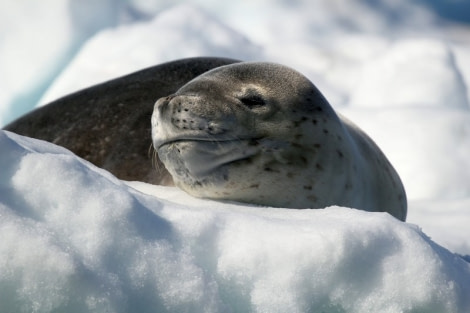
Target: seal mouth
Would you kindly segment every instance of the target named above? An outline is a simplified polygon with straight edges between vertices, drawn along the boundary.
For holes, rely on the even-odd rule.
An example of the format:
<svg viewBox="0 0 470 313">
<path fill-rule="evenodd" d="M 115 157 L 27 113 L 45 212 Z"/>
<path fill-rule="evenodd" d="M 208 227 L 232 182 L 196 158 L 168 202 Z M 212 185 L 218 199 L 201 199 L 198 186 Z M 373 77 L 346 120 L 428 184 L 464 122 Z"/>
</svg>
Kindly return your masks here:
<svg viewBox="0 0 470 313">
<path fill-rule="evenodd" d="M 228 139 L 230 138 L 225 139 L 206 137 L 182 137 L 180 138 L 175 138 L 162 141 L 158 142 L 154 140 L 154 147 L 157 151 L 161 148 L 170 145 L 179 143 L 210 144 L 210 143 L 218 145 L 230 144 L 233 143 L 248 144 L 248 146 L 258 146 L 263 137 L 257 138 L 256 137 L 250 138 L 238 138 Z"/>
<path fill-rule="evenodd" d="M 202 138 L 195 139 L 179 138 L 177 139 L 169 140 L 159 145 L 158 153 L 165 165 L 171 167 L 176 166 L 184 166 L 188 174 L 195 179 L 202 179 L 205 177 L 211 176 L 216 172 L 220 172 L 220 169 L 234 163 L 249 159 L 258 154 L 260 152 L 258 139 L 226 139 Z"/>
</svg>

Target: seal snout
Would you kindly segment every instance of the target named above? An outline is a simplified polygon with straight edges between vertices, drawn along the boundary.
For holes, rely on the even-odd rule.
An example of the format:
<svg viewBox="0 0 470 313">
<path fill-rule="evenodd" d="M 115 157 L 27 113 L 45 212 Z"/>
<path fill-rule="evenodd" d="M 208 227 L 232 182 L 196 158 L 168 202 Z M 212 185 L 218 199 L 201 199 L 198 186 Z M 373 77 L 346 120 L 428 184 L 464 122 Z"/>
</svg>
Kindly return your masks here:
<svg viewBox="0 0 470 313">
<path fill-rule="evenodd" d="M 187 94 L 176 94 L 161 98 L 155 104 L 153 116 L 153 126 L 162 129 L 156 134 L 172 134 L 178 137 L 187 137 L 189 138 L 219 135 L 229 132 L 233 127 L 233 119 L 229 110 L 225 111 L 208 99 L 199 95 Z"/>
<path fill-rule="evenodd" d="M 154 114 L 157 110 L 161 115 L 162 112 L 163 114 L 164 110 L 168 108 L 169 104 L 176 96 L 177 95 L 173 94 L 166 97 L 163 97 L 157 100 L 154 107 Z"/>
<path fill-rule="evenodd" d="M 197 95 L 188 95 L 174 94 L 169 96 L 158 99 L 154 107 L 154 111 L 152 117 L 152 134 L 154 145 L 157 149 L 163 145 L 173 142 L 191 140 L 217 140 L 212 136 L 221 134 L 226 130 L 221 126 L 225 124 L 211 116 L 212 110 L 203 109 L 207 107 L 204 99 Z"/>
</svg>

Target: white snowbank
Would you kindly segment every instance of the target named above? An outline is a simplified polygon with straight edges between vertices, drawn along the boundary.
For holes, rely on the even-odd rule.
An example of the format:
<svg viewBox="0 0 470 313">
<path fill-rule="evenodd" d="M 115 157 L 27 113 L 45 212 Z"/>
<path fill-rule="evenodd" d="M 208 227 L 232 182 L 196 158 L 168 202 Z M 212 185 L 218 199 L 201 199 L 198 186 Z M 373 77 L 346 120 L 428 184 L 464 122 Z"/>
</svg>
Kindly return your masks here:
<svg viewBox="0 0 470 313">
<path fill-rule="evenodd" d="M 384 213 L 372 213 L 337 207 L 320 210 L 298 210 L 267 208 L 195 199 L 174 188 L 153 186 L 142 183 L 125 184 L 106 172 L 76 157 L 66 150 L 44 142 L 22 137 L 2 131 L 0 135 L 0 168 L 5 169 L 0 176 L 0 301 L 3 312 L 132 312 L 409 312 L 414 311 L 437 312 L 467 312 L 470 308 L 470 264 L 434 243 L 414 225 L 401 222 Z"/>
<path fill-rule="evenodd" d="M 117 21 L 117 2 L 112 0 L 100 1 L 86 0 L 80 1 L 80 5 L 74 0 L 45 0 L 40 2 L 33 0 L 11 1 L 0 1 L 0 125 L 4 125 L 14 118 L 31 109 L 54 79 L 68 63 L 82 43 L 100 29 L 116 25 Z"/>
<path fill-rule="evenodd" d="M 370 60 L 364 68 L 359 82 L 352 91 L 350 103 L 352 105 L 379 107 L 388 106 L 407 106 L 414 105 L 456 107 L 470 109 L 466 93 L 466 87 L 463 77 L 455 63 L 455 57 L 451 49 L 441 41 L 425 39 L 411 39 L 398 42 L 388 48 L 386 52 L 375 59 Z"/>
<path fill-rule="evenodd" d="M 45 104 L 59 97 L 100 82 L 124 75 L 136 70 L 172 60 L 188 57 L 207 56 L 221 56 L 243 60 L 252 60 L 262 50 L 242 35 L 232 30 L 205 12 L 188 5 L 182 5 L 163 12 L 150 21 L 136 23 L 102 31 L 87 42 L 79 52 L 77 56 L 49 89 L 40 102 Z"/>
</svg>

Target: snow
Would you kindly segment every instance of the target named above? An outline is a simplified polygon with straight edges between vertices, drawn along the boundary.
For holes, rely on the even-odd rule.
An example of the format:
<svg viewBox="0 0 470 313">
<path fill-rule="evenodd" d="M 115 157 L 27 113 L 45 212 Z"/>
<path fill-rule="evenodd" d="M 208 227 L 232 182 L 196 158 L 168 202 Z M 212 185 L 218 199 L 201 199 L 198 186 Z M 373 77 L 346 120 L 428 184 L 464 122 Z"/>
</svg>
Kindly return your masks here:
<svg viewBox="0 0 470 313">
<path fill-rule="evenodd" d="M 320 210 L 299 210 L 267 208 L 195 199 L 175 188 L 154 186 L 136 182 L 126 183 L 57 146 L 3 131 L 0 136 L 0 165 L 10 170 L 0 178 L 0 191 L 3 196 L 0 206 L 0 269 L 0 301 L 3 311 L 11 312 L 21 310 L 37 312 L 62 311 L 113 312 L 150 311 L 189 312 L 295 312 L 343 310 L 349 312 L 402 312 L 414 307 L 427 311 L 456 312 L 470 308 L 470 265 L 461 258 L 433 242 L 417 226 L 401 222 L 384 213 L 372 213 L 337 207 Z"/>
<path fill-rule="evenodd" d="M 470 212 L 470 27 L 437 16 L 456 16 L 456 20 L 467 22 L 458 13 L 457 4 L 444 1 L 382 1 L 372 5 L 366 0 L 278 1 L 248 1 L 228 2 L 201 0 L 175 6 L 173 1 L 148 0 L 62 1 L 6 0 L 0 4 L 0 126 L 33 108 L 78 89 L 146 67 L 183 57 L 209 55 L 284 63 L 306 74 L 321 90 L 337 110 L 355 122 L 377 142 L 402 177 L 410 201 L 407 222 L 399 222 L 386 214 L 364 212 L 335 206 L 321 210 L 288 210 L 196 199 L 177 189 L 134 182 L 124 182 L 55 145 L 1 131 L 0 136 L 0 312 L 337 312 L 470 312 Z"/>
<path fill-rule="evenodd" d="M 453 52 L 445 43 L 436 40 L 422 39 L 410 39 L 397 42 L 387 49 L 387 51 L 376 58 L 371 58 L 368 64 L 364 67 L 358 82 L 351 94 L 350 106 L 408 106 L 413 105 L 436 106 L 470 108 L 468 102 L 465 83 L 463 77 L 455 63 L 455 57 Z M 439 89 L 438 93 L 429 91 Z"/>
<path fill-rule="evenodd" d="M 101 28 L 116 25 L 115 14 L 117 3 L 112 0 L 101 1 L 85 0 L 78 5 L 74 1 L 48 0 L 38 2 L 33 0 L 15 1 L 0 1 L 0 4 L 0 122 L 1 126 L 17 117 L 27 110 L 32 108 L 53 80 L 67 64 L 84 41 Z"/>
<path fill-rule="evenodd" d="M 208 14 L 190 6 L 181 6 L 163 12 L 150 21 L 131 24 L 103 31 L 92 38 L 84 45 L 79 53 L 61 75 L 55 84 L 50 87 L 40 103 L 48 103 L 60 96 L 118 76 L 124 75 L 137 69 L 148 67 L 169 60 L 191 57 L 211 55 L 248 60 L 253 59 L 260 49 L 246 38 L 210 17 Z M 103 49 L 103 47 L 116 47 L 113 49 Z"/>
</svg>

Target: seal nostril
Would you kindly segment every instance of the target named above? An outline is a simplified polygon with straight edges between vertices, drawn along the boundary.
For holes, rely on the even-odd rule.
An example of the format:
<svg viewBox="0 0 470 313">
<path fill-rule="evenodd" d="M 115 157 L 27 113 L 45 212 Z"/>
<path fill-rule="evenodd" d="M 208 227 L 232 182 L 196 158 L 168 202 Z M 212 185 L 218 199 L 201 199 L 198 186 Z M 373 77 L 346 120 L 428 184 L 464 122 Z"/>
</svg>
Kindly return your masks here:
<svg viewBox="0 0 470 313">
<path fill-rule="evenodd" d="M 159 110 L 157 111 L 163 112 L 169 107 L 169 103 L 172 99 L 176 97 L 175 95 L 171 95 L 169 96 L 160 98 L 156 101 L 154 106 L 154 110 Z"/>
</svg>

